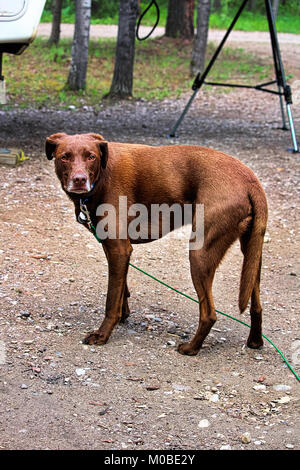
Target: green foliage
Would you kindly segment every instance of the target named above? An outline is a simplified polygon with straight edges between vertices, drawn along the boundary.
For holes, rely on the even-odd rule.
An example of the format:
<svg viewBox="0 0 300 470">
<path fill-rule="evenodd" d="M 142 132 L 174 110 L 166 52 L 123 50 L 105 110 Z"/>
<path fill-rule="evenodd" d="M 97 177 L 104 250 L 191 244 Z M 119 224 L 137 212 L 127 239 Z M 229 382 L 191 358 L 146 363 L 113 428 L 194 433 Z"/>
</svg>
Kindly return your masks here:
<svg viewBox="0 0 300 470">
<path fill-rule="evenodd" d="M 242 3 L 242 0 L 220 0 L 221 8 L 219 9 L 214 8 L 215 2 L 214 0 L 211 0 L 212 6 L 212 10 L 219 11 L 227 15 L 232 13 L 238 10 Z M 298 0 L 281 0 L 279 8 L 281 14 L 282 13 L 293 15 L 299 15 L 300 9 L 300 5 Z M 263 13 L 265 10 L 265 0 L 249 0 L 247 5 L 245 6 L 246 10 L 251 11 L 254 13 Z M 271 5 L 273 4 L 273 0 L 271 0 Z"/>
<path fill-rule="evenodd" d="M 248 11 L 244 11 L 238 20 L 235 26 L 234 30 L 251 31 L 269 31 L 267 19 L 265 14 L 255 13 Z M 278 32 L 283 33 L 289 33 L 300 34 L 300 22 L 298 17 L 292 16 L 287 16 L 279 15 L 276 22 L 276 28 Z M 227 29 L 229 26 L 234 16 L 228 16 L 220 15 L 217 13 L 211 13 L 210 18 L 209 24 L 211 29 Z"/>
<path fill-rule="evenodd" d="M 92 16 L 91 20 L 92 24 L 118 24 L 119 0 L 92 0 Z M 75 19 L 75 0 L 63 0 L 62 17 L 62 22 L 69 23 L 74 23 Z M 160 25 L 164 26 L 166 21 L 168 0 L 157 0 L 160 8 Z M 44 9 L 41 21 L 44 22 L 52 22 L 52 12 L 51 10 L 52 0 L 47 0 Z M 152 6 L 145 16 L 143 23 L 145 25 L 150 25 L 154 23 L 156 19 L 156 8 Z M 149 4 L 149 0 L 141 0 L 140 5 L 140 14 L 146 9 Z"/>
<path fill-rule="evenodd" d="M 243 12 L 235 28 L 246 31 L 268 31 L 268 26 L 265 13 L 264 0 L 249 1 L 249 4 Z M 299 0 L 281 0 L 276 25 L 278 32 L 283 32 L 300 34 L 300 4 Z M 118 24 L 119 0 L 92 0 L 92 24 Z M 225 29 L 229 26 L 240 5 L 242 0 L 221 0 L 222 9 L 212 9 L 210 17 L 210 28 Z M 69 23 L 74 23 L 75 17 L 75 0 L 64 0 L 62 14 L 62 22 Z M 159 26 L 165 27 L 167 15 L 168 0 L 157 0 L 160 10 L 160 19 Z M 156 9 L 152 6 L 143 19 L 142 25 L 153 25 L 156 20 Z M 42 22 L 52 22 L 52 14 L 51 10 L 52 0 L 47 0 L 42 17 Z M 140 3 L 140 10 L 141 14 L 149 4 L 150 0 L 142 0 Z M 252 11 L 249 8 L 251 4 L 256 6 Z M 196 24 L 196 8 L 195 10 L 195 26 Z M 211 0 L 214 6 L 214 0 Z"/>
<path fill-rule="evenodd" d="M 87 75 L 87 87 L 85 91 L 78 92 L 70 91 L 65 86 L 71 59 L 71 49 L 72 39 L 61 40 L 58 46 L 53 45 L 49 46 L 46 40 L 38 38 L 33 43 L 20 57 L 4 54 L 4 60 L 3 71 L 6 77 L 7 90 L 10 100 L 8 106 L 17 104 L 24 107 L 58 107 L 63 108 L 73 105 L 79 107 L 85 105 L 97 107 L 101 102 L 102 97 L 109 91 L 112 79 L 116 41 L 111 39 L 90 41 L 88 70 Z M 191 43 L 164 38 L 141 42 L 137 42 L 136 47 L 133 94 L 135 98 L 142 98 L 150 100 L 179 97 L 183 93 L 190 93 L 193 79 L 189 76 L 189 65 L 191 54 Z M 271 65 L 266 65 L 261 59 L 246 53 L 241 49 L 224 48 L 213 68 L 209 77 L 211 81 L 226 81 L 244 84 L 253 84 L 273 78 L 273 69 Z M 216 47 L 209 43 L 207 57 L 210 58 Z M 209 87 L 204 87 L 205 92 L 209 92 Z M 217 89 L 217 93 L 225 89 Z"/>
</svg>

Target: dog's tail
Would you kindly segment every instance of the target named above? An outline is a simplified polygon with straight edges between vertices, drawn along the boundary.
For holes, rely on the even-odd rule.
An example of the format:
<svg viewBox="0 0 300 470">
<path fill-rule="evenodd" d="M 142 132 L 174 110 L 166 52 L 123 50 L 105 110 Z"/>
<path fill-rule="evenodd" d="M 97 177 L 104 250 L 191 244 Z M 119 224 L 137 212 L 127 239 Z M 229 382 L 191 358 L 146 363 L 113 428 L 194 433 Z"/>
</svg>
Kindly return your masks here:
<svg viewBox="0 0 300 470">
<path fill-rule="evenodd" d="M 262 254 L 262 250 L 267 221 L 268 212 L 265 194 L 262 187 L 260 185 L 254 187 L 249 195 L 250 202 L 252 206 L 253 219 L 252 224 L 248 232 L 242 236 L 242 248 L 244 256 L 240 283 L 239 300 L 239 307 L 241 314 L 246 308 L 256 282 L 260 275 Z"/>
</svg>

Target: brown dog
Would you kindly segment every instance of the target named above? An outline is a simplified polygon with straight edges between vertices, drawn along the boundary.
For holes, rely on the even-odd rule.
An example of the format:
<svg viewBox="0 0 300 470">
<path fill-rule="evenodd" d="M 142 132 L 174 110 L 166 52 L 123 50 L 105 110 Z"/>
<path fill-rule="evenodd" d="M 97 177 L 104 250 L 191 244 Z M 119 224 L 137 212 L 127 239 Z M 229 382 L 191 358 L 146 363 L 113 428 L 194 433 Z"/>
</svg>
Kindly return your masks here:
<svg viewBox="0 0 300 470">
<path fill-rule="evenodd" d="M 151 237 L 130 237 L 126 231 L 126 236 L 120 237 L 121 227 L 119 202 L 121 196 L 126 196 L 127 208 L 138 202 L 148 208 L 152 205 L 166 204 L 170 206 L 175 203 L 181 207 L 190 204 L 192 208 L 192 228 L 195 224 L 196 206 L 204 204 L 204 238 L 202 248 L 189 250 L 192 280 L 199 299 L 200 317 L 198 329 L 193 339 L 188 343 L 181 344 L 178 349 L 181 354 L 195 355 L 217 319 L 212 294 L 212 284 L 216 268 L 232 243 L 239 238 L 244 258 L 240 282 L 239 305 L 241 313 L 245 310 L 251 296 L 251 327 L 247 345 L 252 348 L 259 348 L 263 344 L 261 328 L 262 312 L 259 295 L 262 249 L 267 220 L 267 203 L 263 189 L 253 172 L 237 159 L 215 150 L 196 146 L 172 146 L 156 147 L 123 143 L 107 142 L 98 134 L 69 135 L 58 133 L 46 138 L 46 154 L 49 161 L 55 156 L 55 169 L 63 189 L 74 203 L 77 218 L 81 216 L 82 200 L 95 228 L 104 218 L 101 208 L 111 205 L 115 209 L 117 237 L 107 237 L 102 244 L 108 261 L 109 275 L 105 317 L 99 329 L 88 334 L 84 341 L 88 344 L 106 344 L 114 327 L 129 315 L 128 299 L 129 295 L 126 278 L 132 248 L 131 243 L 141 243 L 152 241 Z M 133 218 L 128 216 L 126 222 L 127 226 Z M 87 220 L 81 217 L 81 221 L 87 226 Z M 163 233 L 160 226 L 159 237 Z"/>
</svg>

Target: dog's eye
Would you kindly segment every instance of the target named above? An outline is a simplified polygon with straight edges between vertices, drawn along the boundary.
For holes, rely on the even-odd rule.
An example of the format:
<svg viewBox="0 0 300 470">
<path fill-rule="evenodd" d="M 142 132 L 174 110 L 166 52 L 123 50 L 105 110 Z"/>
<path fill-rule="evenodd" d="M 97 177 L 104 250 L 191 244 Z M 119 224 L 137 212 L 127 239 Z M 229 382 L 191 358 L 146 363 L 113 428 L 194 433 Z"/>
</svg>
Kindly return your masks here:
<svg viewBox="0 0 300 470">
<path fill-rule="evenodd" d="M 96 155 L 90 154 L 89 153 L 88 160 L 95 160 L 96 157 L 94 156 Z"/>
<path fill-rule="evenodd" d="M 68 161 L 70 159 L 69 155 L 64 154 L 64 155 L 61 156 L 61 160 L 64 161 Z"/>
</svg>

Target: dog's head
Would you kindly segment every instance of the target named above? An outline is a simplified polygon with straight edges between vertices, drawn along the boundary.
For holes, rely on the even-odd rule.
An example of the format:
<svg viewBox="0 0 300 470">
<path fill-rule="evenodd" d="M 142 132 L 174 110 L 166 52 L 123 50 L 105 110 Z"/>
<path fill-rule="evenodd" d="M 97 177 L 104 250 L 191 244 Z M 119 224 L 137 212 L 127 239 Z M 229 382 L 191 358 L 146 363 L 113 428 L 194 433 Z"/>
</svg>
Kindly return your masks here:
<svg viewBox="0 0 300 470">
<path fill-rule="evenodd" d="M 68 193 L 82 194 L 87 193 L 92 190 L 100 175 L 101 170 L 106 168 L 108 153 L 108 144 L 101 135 L 92 133 L 85 134 L 69 135 L 62 133 L 57 133 L 47 137 L 45 147 L 46 155 L 49 160 L 55 158 L 55 167 L 57 175 L 61 182 L 63 189 Z"/>
</svg>

